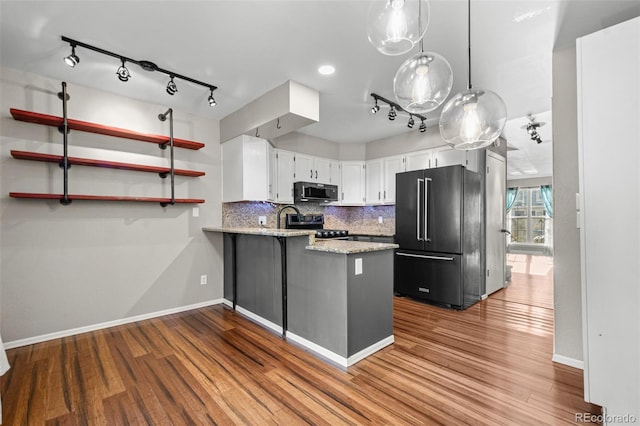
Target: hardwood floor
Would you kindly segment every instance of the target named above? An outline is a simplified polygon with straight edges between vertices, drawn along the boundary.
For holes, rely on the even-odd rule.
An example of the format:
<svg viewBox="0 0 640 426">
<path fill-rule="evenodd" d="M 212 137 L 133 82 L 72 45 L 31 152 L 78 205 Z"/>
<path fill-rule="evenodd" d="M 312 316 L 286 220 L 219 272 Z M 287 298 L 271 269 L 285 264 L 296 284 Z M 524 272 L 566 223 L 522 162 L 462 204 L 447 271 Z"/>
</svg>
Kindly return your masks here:
<svg viewBox="0 0 640 426">
<path fill-rule="evenodd" d="M 297 424 L 388 424 L 553 425 L 574 423 L 575 413 L 599 413 L 599 407 L 583 402 L 582 371 L 551 362 L 552 348 L 553 311 L 545 307 L 510 300 L 501 293 L 459 313 L 400 298 L 394 300 L 395 343 L 345 371 L 323 361 L 220 305 L 9 350 L 11 369 L 1 379 L 4 425 L 70 425 Z"/>
</svg>

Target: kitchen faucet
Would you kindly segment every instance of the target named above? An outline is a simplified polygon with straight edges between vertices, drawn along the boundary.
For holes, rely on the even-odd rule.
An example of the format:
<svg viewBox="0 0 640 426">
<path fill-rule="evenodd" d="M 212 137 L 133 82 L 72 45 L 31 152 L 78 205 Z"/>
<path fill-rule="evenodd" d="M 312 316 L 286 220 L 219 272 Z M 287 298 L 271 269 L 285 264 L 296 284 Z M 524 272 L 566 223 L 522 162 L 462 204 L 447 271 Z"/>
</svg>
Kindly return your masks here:
<svg viewBox="0 0 640 426">
<path fill-rule="evenodd" d="M 277 229 L 281 229 L 280 221 L 281 212 L 287 208 L 291 208 L 295 210 L 299 219 L 301 215 L 301 214 L 300 210 L 294 205 L 290 204 L 282 207 L 278 210 L 277 215 Z"/>
</svg>

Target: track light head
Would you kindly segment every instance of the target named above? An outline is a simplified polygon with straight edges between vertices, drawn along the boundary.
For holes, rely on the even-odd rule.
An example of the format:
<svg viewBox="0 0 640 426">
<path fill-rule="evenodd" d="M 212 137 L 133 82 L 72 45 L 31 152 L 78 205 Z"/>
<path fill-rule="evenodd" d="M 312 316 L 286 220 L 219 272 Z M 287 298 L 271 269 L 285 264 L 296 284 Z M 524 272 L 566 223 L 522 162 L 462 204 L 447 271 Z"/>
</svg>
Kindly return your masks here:
<svg viewBox="0 0 640 426">
<path fill-rule="evenodd" d="M 122 64 L 118 69 L 117 71 L 118 79 L 123 82 L 127 82 L 131 76 L 131 75 L 128 69 L 126 68 L 124 59 L 122 59 Z"/>
<path fill-rule="evenodd" d="M 378 100 L 379 99 L 375 98 L 375 105 L 371 108 L 371 112 L 374 114 L 376 114 L 380 109 L 380 108 L 378 104 Z"/>
<path fill-rule="evenodd" d="M 80 58 L 75 54 L 75 44 L 71 44 L 71 48 L 72 48 L 71 54 L 63 58 L 65 62 L 68 66 L 73 68 L 74 67 L 80 62 Z"/>
<path fill-rule="evenodd" d="M 407 127 L 409 128 L 413 128 L 413 127 L 415 123 L 413 116 L 414 115 L 410 115 L 409 122 L 408 120 Z"/>
<path fill-rule="evenodd" d="M 392 121 L 395 120 L 395 119 L 397 115 L 394 104 L 393 106 L 392 104 L 390 107 L 390 110 L 388 114 L 388 119 Z"/>
<path fill-rule="evenodd" d="M 217 103 L 214 97 L 213 96 L 213 88 L 210 89 L 210 94 L 207 99 L 210 107 L 213 107 L 217 105 Z"/>
<path fill-rule="evenodd" d="M 166 91 L 168 94 L 173 96 L 174 94 L 178 92 L 178 90 L 177 86 L 174 81 L 174 76 L 171 76 L 166 88 Z"/>
<path fill-rule="evenodd" d="M 424 119 L 422 119 L 419 127 L 419 131 L 422 133 L 426 132 L 427 127 L 424 121 Z"/>
</svg>

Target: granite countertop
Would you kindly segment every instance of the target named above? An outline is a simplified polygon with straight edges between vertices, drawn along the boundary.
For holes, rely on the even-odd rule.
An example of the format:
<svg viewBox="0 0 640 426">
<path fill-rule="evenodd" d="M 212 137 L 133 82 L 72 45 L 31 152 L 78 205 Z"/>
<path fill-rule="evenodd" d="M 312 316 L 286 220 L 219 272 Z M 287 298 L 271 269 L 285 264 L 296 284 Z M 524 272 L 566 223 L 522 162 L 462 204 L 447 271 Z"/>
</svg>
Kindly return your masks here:
<svg viewBox="0 0 640 426">
<path fill-rule="evenodd" d="M 392 250 L 399 247 L 397 244 L 363 242 L 354 241 L 335 240 L 316 240 L 314 244 L 304 247 L 309 250 L 341 254 L 348 254 L 370 252 L 386 250 Z"/>
<path fill-rule="evenodd" d="M 257 235 L 279 237 L 311 236 L 315 236 L 315 231 L 311 230 L 278 229 L 272 228 L 241 228 L 219 227 L 203 227 L 202 230 L 204 231 L 225 233 L 242 234 Z"/>
<path fill-rule="evenodd" d="M 349 235 L 353 236 L 357 236 L 378 237 L 393 237 L 396 235 L 394 234 L 382 232 L 374 232 L 376 231 L 371 232 L 367 231 L 361 232 L 353 232 L 349 231 Z"/>
</svg>

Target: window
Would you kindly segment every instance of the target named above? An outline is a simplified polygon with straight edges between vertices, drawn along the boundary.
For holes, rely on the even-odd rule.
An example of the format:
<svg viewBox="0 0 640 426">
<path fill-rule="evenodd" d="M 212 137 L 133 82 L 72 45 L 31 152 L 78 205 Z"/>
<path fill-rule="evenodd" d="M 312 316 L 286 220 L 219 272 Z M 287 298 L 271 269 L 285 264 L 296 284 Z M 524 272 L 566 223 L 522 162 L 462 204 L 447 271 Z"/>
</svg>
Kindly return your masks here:
<svg viewBox="0 0 640 426">
<path fill-rule="evenodd" d="M 544 245 L 547 241 L 551 228 L 550 223 L 550 219 L 545 208 L 539 186 L 532 188 L 520 188 L 515 201 L 511 209 L 508 214 L 508 218 L 511 235 L 511 243 L 530 244 L 537 244 Z"/>
</svg>

